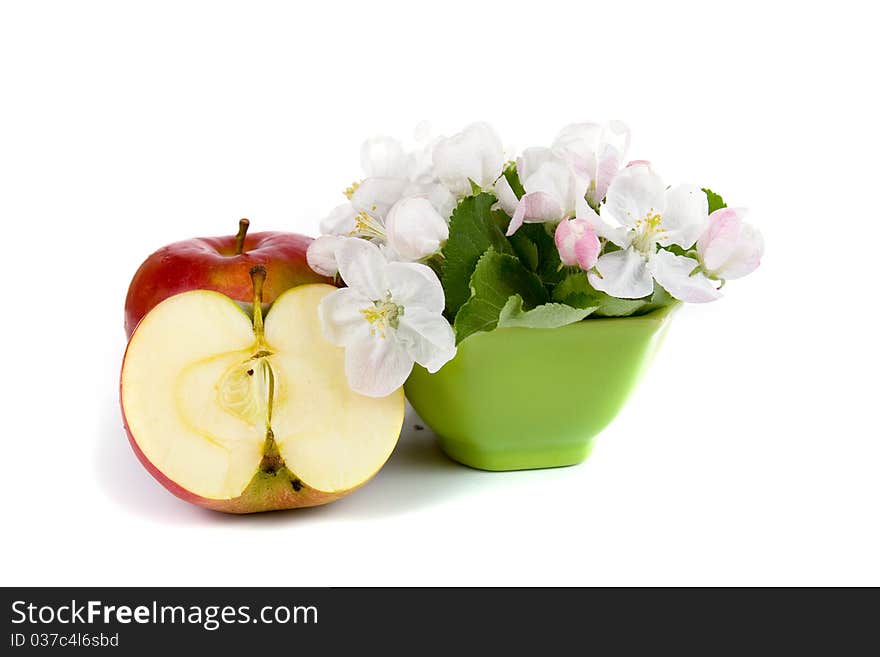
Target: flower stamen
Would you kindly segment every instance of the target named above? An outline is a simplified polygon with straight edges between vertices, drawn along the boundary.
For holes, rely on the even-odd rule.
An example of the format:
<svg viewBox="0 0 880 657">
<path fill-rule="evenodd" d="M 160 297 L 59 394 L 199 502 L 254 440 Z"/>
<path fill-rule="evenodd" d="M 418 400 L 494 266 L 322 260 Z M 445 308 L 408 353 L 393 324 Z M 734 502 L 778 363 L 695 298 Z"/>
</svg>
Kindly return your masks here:
<svg viewBox="0 0 880 657">
<path fill-rule="evenodd" d="M 350 233 L 351 236 L 356 236 L 368 238 L 375 238 L 384 240 L 386 236 L 385 230 L 383 225 L 373 217 L 367 213 L 362 211 L 356 215 L 354 219 L 355 223 L 355 227 Z"/>
<path fill-rule="evenodd" d="M 360 182 L 354 181 L 350 186 L 346 188 L 343 192 L 347 199 L 351 200 L 354 194 L 360 186 Z"/>
<path fill-rule="evenodd" d="M 387 330 L 389 327 L 396 330 L 399 325 L 399 318 L 404 315 L 404 307 L 395 303 L 391 299 L 390 292 L 387 292 L 384 299 L 373 301 L 373 305 L 359 310 L 360 313 L 370 325 L 370 334 L 385 339 L 387 336 Z"/>
</svg>

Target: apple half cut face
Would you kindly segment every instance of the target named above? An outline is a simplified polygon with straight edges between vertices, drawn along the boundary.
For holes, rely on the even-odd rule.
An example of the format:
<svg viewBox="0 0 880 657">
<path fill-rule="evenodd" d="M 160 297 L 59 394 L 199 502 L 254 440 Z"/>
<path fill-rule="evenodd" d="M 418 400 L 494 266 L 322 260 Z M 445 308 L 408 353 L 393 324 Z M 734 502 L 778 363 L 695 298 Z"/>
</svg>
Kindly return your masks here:
<svg viewBox="0 0 880 657">
<path fill-rule="evenodd" d="M 402 389 L 385 398 L 370 398 L 351 391 L 344 374 L 344 350 L 327 342 L 322 333 L 317 310 L 320 300 L 337 288 L 320 283 L 290 288 L 273 303 L 264 323 L 258 310 L 252 320 L 235 301 L 219 293 L 205 290 L 190 291 L 166 299 L 149 312 L 134 332 L 125 355 L 121 378 L 121 404 L 130 440 L 141 461 L 168 489 L 184 499 L 216 510 L 241 513 L 317 505 L 337 499 L 369 480 L 385 463 L 397 442 L 403 420 L 404 398 Z"/>
</svg>

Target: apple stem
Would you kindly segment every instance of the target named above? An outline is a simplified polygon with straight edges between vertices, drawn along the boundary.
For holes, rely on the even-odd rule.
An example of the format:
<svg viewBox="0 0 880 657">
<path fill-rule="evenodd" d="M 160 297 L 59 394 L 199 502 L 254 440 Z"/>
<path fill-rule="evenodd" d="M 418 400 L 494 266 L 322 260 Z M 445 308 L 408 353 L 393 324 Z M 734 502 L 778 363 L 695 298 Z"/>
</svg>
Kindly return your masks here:
<svg viewBox="0 0 880 657">
<path fill-rule="evenodd" d="M 244 243 L 249 226 L 249 220 L 243 217 L 239 222 L 239 229 L 236 236 L 235 251 L 235 255 L 240 255 L 243 253 Z"/>
<path fill-rule="evenodd" d="M 263 287 L 267 273 L 266 268 L 262 265 L 258 265 L 251 268 L 250 273 L 253 285 L 253 322 L 254 330 L 259 341 L 263 342 L 263 322 L 262 309 Z"/>
</svg>

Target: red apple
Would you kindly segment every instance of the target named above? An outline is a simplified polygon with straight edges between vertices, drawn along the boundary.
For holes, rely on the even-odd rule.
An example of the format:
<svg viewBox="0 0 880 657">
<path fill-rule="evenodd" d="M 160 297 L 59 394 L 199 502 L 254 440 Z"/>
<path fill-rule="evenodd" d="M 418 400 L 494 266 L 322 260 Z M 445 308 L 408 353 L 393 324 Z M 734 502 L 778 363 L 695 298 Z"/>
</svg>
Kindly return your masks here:
<svg viewBox="0 0 880 657">
<path fill-rule="evenodd" d="M 249 221 L 241 218 L 238 234 L 234 236 L 189 239 L 165 246 L 148 257 L 135 273 L 129 288 L 125 304 L 125 331 L 130 338 L 137 325 L 148 312 L 163 300 L 180 293 L 196 289 L 217 291 L 234 300 L 245 304 L 251 302 L 252 294 L 249 272 L 255 265 L 264 265 L 269 273 L 263 291 L 264 304 L 268 306 L 283 292 L 295 286 L 311 283 L 332 283 L 332 280 L 313 272 L 307 264 L 306 253 L 311 237 L 283 232 L 265 232 L 248 235 Z"/>
</svg>

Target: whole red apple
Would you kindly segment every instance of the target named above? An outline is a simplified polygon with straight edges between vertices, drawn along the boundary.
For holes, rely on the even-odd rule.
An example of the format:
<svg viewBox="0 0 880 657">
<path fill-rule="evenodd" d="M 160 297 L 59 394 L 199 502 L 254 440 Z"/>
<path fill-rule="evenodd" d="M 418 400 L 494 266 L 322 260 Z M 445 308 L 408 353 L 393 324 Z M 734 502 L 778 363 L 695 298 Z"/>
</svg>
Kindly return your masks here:
<svg viewBox="0 0 880 657">
<path fill-rule="evenodd" d="M 269 273 L 263 292 L 264 304 L 271 304 L 281 293 L 295 286 L 311 283 L 332 283 L 333 281 L 312 271 L 306 261 L 306 252 L 312 237 L 283 232 L 264 232 L 248 235 L 249 220 L 241 219 L 237 235 L 207 238 L 195 238 L 167 245 L 149 256 L 139 268 L 131 281 L 125 304 L 125 329 L 127 336 L 131 336 L 141 319 L 154 307 L 167 298 L 186 291 L 199 289 L 217 291 L 239 302 L 250 303 L 252 299 L 249 271 L 256 265 L 264 265 Z"/>
</svg>

